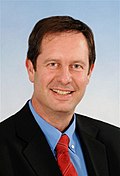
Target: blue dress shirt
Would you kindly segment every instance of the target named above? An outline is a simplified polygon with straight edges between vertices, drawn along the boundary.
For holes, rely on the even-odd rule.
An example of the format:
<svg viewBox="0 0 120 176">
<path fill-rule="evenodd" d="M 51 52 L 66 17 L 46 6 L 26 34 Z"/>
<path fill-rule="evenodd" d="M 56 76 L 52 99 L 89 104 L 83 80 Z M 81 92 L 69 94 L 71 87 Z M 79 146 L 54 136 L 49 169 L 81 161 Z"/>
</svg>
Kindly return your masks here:
<svg viewBox="0 0 120 176">
<path fill-rule="evenodd" d="M 74 119 L 72 123 L 69 127 L 63 134 L 69 135 L 68 136 L 70 140 L 69 147 L 69 149 L 70 157 L 73 164 L 77 171 L 78 175 L 79 176 L 88 176 L 87 172 L 83 155 L 80 143 L 80 140 L 79 140 L 75 131 L 76 125 L 76 117 L 74 114 Z M 55 156 L 55 149 L 58 142 L 62 134 L 60 131 L 48 123 L 41 117 L 36 113 L 32 105 L 31 101 L 29 101 L 29 106 L 32 113 L 34 117 L 44 134 L 52 151 L 54 156 Z"/>
</svg>

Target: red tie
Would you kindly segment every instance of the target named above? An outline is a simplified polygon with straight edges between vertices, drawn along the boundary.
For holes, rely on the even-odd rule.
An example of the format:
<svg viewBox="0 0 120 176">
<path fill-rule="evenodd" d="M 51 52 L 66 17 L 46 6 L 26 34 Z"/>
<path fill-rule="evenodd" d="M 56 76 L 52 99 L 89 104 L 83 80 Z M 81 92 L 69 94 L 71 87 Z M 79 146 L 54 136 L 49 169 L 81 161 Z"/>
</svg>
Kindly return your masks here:
<svg viewBox="0 0 120 176">
<path fill-rule="evenodd" d="M 57 144 L 56 149 L 56 154 L 58 165 L 61 171 L 63 176 L 78 176 L 78 175 L 71 161 L 70 160 L 69 152 L 68 149 L 69 141 L 69 137 L 66 135 L 62 135 L 60 139 Z"/>
</svg>

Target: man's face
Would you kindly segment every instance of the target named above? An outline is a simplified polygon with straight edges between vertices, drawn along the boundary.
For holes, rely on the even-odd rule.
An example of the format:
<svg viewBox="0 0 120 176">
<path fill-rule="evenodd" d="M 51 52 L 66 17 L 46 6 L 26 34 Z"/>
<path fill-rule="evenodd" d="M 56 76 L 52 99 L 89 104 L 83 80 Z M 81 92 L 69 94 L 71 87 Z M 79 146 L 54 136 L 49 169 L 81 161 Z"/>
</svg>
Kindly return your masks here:
<svg viewBox="0 0 120 176">
<path fill-rule="evenodd" d="M 49 35 L 44 38 L 43 39 L 41 47 L 41 52 L 37 59 L 36 70 L 35 72 L 32 63 L 28 59 L 26 63 L 30 80 L 34 83 L 34 87 L 33 100 L 35 102 L 35 106 L 40 109 L 46 112 L 50 112 L 55 113 L 53 112 L 73 113 L 77 104 L 80 102 L 83 96 L 91 74 L 92 69 L 88 75 L 89 65 L 89 55 L 88 46 L 85 38 L 82 33 L 76 33 L 70 32 L 72 33 L 63 33 L 59 34 Z"/>
</svg>

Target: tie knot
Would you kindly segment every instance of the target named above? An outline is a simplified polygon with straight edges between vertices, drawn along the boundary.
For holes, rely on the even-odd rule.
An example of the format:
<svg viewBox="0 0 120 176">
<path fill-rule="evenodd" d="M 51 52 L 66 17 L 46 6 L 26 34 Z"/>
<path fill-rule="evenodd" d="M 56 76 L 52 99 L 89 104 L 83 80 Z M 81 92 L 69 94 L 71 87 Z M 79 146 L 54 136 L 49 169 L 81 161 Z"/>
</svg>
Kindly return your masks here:
<svg viewBox="0 0 120 176">
<path fill-rule="evenodd" d="M 62 152 L 68 151 L 68 149 L 69 141 L 70 141 L 68 136 L 66 135 L 62 135 L 60 139 L 57 144 L 56 149 L 56 151 L 61 153 Z"/>
</svg>

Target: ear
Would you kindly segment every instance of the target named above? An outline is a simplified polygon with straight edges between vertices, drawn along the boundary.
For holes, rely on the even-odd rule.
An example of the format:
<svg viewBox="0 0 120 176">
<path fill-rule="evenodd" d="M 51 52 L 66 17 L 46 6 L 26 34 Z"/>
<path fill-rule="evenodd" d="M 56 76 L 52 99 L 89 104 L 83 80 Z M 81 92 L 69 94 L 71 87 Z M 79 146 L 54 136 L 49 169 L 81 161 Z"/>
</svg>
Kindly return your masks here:
<svg viewBox="0 0 120 176">
<path fill-rule="evenodd" d="M 94 64 L 92 64 L 89 70 L 88 77 L 88 84 L 90 79 L 90 78 L 94 68 Z"/>
<path fill-rule="evenodd" d="M 92 64 L 89 71 L 89 72 L 90 77 L 94 68 L 94 64 Z"/>
<path fill-rule="evenodd" d="M 32 62 L 28 59 L 26 59 L 26 62 L 25 62 L 28 74 L 29 78 L 29 80 L 33 83 L 34 82 L 34 78 L 35 72 Z"/>
</svg>

